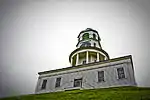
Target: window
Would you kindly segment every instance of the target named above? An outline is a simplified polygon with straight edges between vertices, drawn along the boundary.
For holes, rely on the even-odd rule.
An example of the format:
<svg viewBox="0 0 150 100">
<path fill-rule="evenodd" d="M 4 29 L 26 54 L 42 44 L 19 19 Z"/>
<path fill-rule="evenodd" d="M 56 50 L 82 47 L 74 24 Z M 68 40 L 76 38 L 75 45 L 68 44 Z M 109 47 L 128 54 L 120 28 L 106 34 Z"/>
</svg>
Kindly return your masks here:
<svg viewBox="0 0 150 100">
<path fill-rule="evenodd" d="M 91 43 L 89 42 L 82 42 L 81 48 L 82 47 L 90 47 L 91 45 Z"/>
<path fill-rule="evenodd" d="M 84 59 L 83 64 L 86 64 L 86 60 L 85 61 Z"/>
<path fill-rule="evenodd" d="M 96 43 L 94 43 L 94 47 L 96 47 Z"/>
<path fill-rule="evenodd" d="M 118 78 L 118 79 L 122 79 L 125 78 L 124 70 L 122 66 L 121 68 L 117 68 Z"/>
<path fill-rule="evenodd" d="M 103 82 L 104 80 L 104 71 L 98 71 L 98 82 Z"/>
<path fill-rule="evenodd" d="M 79 47 L 85 47 L 85 43 L 81 43 L 83 44 Z"/>
<path fill-rule="evenodd" d="M 81 87 L 82 85 L 82 78 L 78 79 L 74 79 L 74 87 Z"/>
<path fill-rule="evenodd" d="M 89 34 L 88 33 L 84 33 L 84 35 L 82 37 L 83 40 L 89 39 Z"/>
<path fill-rule="evenodd" d="M 96 39 L 96 35 L 94 34 L 93 34 L 93 39 L 97 40 Z"/>
<path fill-rule="evenodd" d="M 56 82 L 55 87 L 60 87 L 61 79 L 61 77 L 57 78 L 56 77 Z"/>
<path fill-rule="evenodd" d="M 41 89 L 46 89 L 47 80 L 43 80 L 42 86 Z"/>
<path fill-rule="evenodd" d="M 90 47 L 91 45 L 91 43 L 87 42 L 86 47 Z"/>
</svg>

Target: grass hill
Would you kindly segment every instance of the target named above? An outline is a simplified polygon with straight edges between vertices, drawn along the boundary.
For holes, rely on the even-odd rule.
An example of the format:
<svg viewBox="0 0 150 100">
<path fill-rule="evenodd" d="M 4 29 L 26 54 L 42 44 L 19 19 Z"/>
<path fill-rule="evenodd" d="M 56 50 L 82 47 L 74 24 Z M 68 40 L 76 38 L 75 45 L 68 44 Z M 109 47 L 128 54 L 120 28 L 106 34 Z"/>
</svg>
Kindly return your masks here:
<svg viewBox="0 0 150 100">
<path fill-rule="evenodd" d="M 112 88 L 97 89 L 81 90 L 73 90 L 61 92 L 49 93 L 38 94 L 26 95 L 11 97 L 5 98 L 1 98 L 0 100 L 150 100 L 150 88 L 134 87 L 114 87 Z"/>
</svg>

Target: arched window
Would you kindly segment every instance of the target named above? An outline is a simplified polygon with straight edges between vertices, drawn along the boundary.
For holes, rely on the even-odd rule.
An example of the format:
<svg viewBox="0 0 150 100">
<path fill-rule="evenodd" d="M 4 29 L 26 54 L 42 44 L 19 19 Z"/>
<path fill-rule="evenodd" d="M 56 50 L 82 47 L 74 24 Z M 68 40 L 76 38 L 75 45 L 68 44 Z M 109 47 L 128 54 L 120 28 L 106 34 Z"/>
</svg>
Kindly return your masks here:
<svg viewBox="0 0 150 100">
<path fill-rule="evenodd" d="M 93 35 L 93 39 L 96 39 L 96 35 L 94 33 Z"/>
<path fill-rule="evenodd" d="M 89 39 L 89 33 L 85 33 L 82 37 L 83 40 Z"/>
</svg>

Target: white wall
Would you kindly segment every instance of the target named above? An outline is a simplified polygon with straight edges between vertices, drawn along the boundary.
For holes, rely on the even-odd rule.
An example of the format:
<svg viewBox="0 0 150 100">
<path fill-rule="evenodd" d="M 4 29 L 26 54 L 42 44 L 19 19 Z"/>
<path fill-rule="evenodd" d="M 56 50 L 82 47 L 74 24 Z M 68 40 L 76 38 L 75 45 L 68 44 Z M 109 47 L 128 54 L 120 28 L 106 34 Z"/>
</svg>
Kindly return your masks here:
<svg viewBox="0 0 150 100">
<path fill-rule="evenodd" d="M 130 58 L 125 60 L 122 60 L 115 62 L 108 63 L 95 65 L 81 68 L 65 71 L 53 73 L 49 73 L 44 75 L 44 74 L 40 76 L 39 75 L 40 79 L 38 81 L 36 91 L 36 93 L 53 92 L 58 91 L 62 91 L 70 89 L 76 89 L 73 87 L 74 83 L 74 79 L 80 78 L 84 79 L 82 81 L 82 88 L 84 89 L 101 88 L 109 87 L 126 86 L 135 86 L 136 84 L 134 77 L 133 69 Z M 118 79 L 117 76 L 117 68 L 119 67 L 123 67 L 125 72 L 125 78 L 123 79 Z M 99 81 L 98 83 L 98 71 L 104 71 L 104 73 L 105 81 L 100 83 Z M 55 88 L 55 82 L 57 77 L 61 77 L 62 78 L 60 87 L 59 88 Z M 47 85 L 45 90 L 41 90 L 42 82 L 45 78 L 46 79 L 48 80 Z M 76 87 L 79 88 L 81 87 Z"/>
</svg>

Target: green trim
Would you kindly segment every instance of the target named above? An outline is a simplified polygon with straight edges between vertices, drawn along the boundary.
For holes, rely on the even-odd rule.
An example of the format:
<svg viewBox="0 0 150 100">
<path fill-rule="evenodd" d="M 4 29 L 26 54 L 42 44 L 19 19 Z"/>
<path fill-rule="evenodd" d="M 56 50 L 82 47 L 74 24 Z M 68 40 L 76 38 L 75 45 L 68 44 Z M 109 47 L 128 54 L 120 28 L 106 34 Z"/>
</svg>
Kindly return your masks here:
<svg viewBox="0 0 150 100">
<path fill-rule="evenodd" d="M 69 58 L 70 63 L 71 61 L 71 56 L 78 51 L 86 49 L 93 49 L 103 52 L 108 58 L 109 60 L 109 56 L 107 52 L 102 49 L 95 47 L 80 47 L 82 48 L 78 48 L 73 51 L 70 55 Z"/>
<path fill-rule="evenodd" d="M 88 40 L 89 38 L 89 33 L 84 33 L 82 37 L 83 40 Z"/>
<path fill-rule="evenodd" d="M 41 72 L 37 73 L 40 75 L 49 73 L 53 73 L 63 71 L 75 69 L 81 68 L 88 67 L 92 65 L 96 65 L 108 63 L 118 61 L 127 59 L 131 59 L 132 62 L 132 56 L 130 55 L 127 56 L 125 56 L 117 58 L 106 60 L 102 62 L 95 62 L 87 64 L 75 66 L 64 68 L 52 70 Z M 133 65 L 132 64 L 132 66 L 133 66 Z"/>
</svg>

